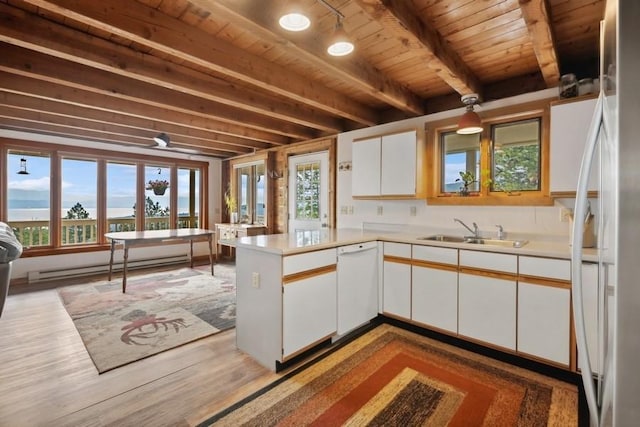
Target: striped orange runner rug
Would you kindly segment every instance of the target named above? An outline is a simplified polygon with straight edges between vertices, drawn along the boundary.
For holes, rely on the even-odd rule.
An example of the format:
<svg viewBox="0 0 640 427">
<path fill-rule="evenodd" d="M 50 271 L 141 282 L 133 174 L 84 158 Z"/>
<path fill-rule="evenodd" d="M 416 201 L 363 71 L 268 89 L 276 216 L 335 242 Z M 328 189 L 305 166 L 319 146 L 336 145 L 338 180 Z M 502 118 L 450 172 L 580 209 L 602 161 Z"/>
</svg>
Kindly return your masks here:
<svg viewBox="0 0 640 427">
<path fill-rule="evenodd" d="M 420 425 L 441 426 L 575 426 L 578 422 L 578 395 L 576 386 L 445 344 L 384 323 L 311 365 L 289 375 L 201 424 L 203 426 L 271 426 L 416 426 Z"/>
</svg>

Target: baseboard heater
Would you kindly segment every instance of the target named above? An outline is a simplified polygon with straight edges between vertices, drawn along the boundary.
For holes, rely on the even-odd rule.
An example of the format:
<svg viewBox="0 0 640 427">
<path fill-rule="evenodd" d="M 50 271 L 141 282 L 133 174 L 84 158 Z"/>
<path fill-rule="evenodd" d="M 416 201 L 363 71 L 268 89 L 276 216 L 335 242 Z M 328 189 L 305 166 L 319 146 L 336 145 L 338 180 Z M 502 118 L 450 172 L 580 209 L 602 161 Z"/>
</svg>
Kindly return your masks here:
<svg viewBox="0 0 640 427">
<path fill-rule="evenodd" d="M 28 283 L 33 283 L 64 278 L 72 278 L 99 274 L 108 273 L 110 264 L 106 264 L 98 264 L 86 266 L 47 270 L 43 271 L 28 272 L 27 279 Z M 150 259 L 129 260 L 128 265 L 128 270 L 156 267 L 160 267 L 177 264 L 183 264 L 189 261 L 188 255 L 175 255 L 177 256 L 158 257 Z M 124 265 L 122 261 L 113 263 L 113 272 L 118 273 L 122 272 Z"/>
</svg>

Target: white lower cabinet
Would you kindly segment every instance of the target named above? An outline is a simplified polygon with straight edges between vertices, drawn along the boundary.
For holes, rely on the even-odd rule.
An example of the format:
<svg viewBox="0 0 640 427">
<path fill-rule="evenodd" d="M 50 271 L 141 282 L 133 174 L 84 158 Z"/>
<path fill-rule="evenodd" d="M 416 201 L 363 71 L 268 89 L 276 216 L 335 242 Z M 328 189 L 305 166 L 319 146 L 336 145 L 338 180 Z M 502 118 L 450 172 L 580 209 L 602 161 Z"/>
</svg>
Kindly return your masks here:
<svg viewBox="0 0 640 427">
<path fill-rule="evenodd" d="M 457 249 L 442 248 L 425 246 L 413 246 L 411 319 L 416 322 L 453 333 L 458 333 L 458 275 L 457 266 L 458 262 Z"/>
<path fill-rule="evenodd" d="M 312 344 L 335 333 L 337 328 L 336 279 L 336 272 L 331 272 L 301 280 L 288 283 L 284 285 L 283 296 L 283 358 L 286 358 Z"/>
<path fill-rule="evenodd" d="M 411 245 L 395 243 L 385 242 L 384 246 L 383 269 L 383 313 L 402 318 L 410 319 L 411 313 Z"/>
<path fill-rule="evenodd" d="M 284 258 L 283 265 L 284 271 L 282 297 L 282 359 L 284 360 L 304 350 L 310 346 L 336 333 L 337 329 L 337 287 L 336 256 L 334 249 L 286 257 Z"/>
<path fill-rule="evenodd" d="M 520 265 L 518 284 L 518 352 L 560 364 L 568 367 L 570 363 L 570 328 L 571 316 L 570 261 L 521 256 L 519 260 Z"/>
<path fill-rule="evenodd" d="M 505 254 L 488 253 L 460 250 L 459 296 L 459 333 L 462 337 L 466 337 L 485 342 L 492 345 L 512 350 L 516 350 L 516 288 L 517 256 Z"/>
</svg>

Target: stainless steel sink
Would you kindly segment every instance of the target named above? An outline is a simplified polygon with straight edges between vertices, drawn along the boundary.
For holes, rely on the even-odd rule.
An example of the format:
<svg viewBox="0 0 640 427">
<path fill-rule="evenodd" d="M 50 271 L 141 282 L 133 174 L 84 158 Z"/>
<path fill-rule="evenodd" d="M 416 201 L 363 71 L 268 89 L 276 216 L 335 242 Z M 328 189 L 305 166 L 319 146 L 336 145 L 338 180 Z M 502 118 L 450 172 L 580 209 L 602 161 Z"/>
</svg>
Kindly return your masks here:
<svg viewBox="0 0 640 427">
<path fill-rule="evenodd" d="M 443 242 L 462 243 L 476 244 L 519 248 L 527 244 L 528 240 L 503 240 L 487 238 L 463 237 L 439 234 L 435 235 L 423 237 L 418 237 L 417 240 L 426 240 Z"/>
<path fill-rule="evenodd" d="M 519 248 L 527 244 L 529 242 L 526 240 L 508 240 L 506 239 L 502 240 L 496 239 L 474 238 L 464 239 L 465 243 L 488 245 L 498 246 Z"/>
<path fill-rule="evenodd" d="M 417 240 L 427 240 L 444 242 L 448 242 L 461 243 L 466 241 L 467 240 L 463 237 L 455 236 L 444 235 L 438 234 L 440 235 L 436 235 L 424 237 L 418 237 Z"/>
</svg>

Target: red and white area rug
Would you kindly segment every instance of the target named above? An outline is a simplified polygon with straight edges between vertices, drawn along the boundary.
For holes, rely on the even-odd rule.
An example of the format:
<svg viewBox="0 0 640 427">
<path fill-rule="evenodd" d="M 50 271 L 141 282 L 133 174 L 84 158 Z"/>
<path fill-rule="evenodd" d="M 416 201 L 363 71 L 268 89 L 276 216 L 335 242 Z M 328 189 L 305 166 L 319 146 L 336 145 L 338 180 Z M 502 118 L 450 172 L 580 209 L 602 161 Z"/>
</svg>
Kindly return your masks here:
<svg viewBox="0 0 640 427">
<path fill-rule="evenodd" d="M 117 277 L 110 281 L 102 281 L 65 287 L 58 290 L 64 306 L 71 317 L 97 369 L 101 373 L 204 337 L 212 335 L 235 326 L 235 270 L 232 265 L 216 264 L 215 276 L 211 276 L 209 265 L 192 269 L 186 268 L 141 275 L 129 275 L 127 282 L 127 292 L 122 294 L 121 278 Z"/>
</svg>

